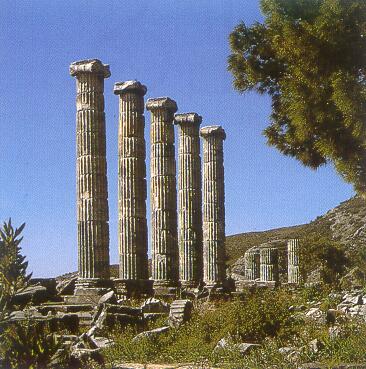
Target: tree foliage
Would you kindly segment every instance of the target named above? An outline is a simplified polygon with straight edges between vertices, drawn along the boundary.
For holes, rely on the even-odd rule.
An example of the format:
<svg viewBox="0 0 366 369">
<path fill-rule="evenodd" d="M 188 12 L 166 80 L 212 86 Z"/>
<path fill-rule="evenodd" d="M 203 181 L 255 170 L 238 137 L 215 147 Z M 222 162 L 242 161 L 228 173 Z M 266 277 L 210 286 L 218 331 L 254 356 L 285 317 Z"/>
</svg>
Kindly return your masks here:
<svg viewBox="0 0 366 369">
<path fill-rule="evenodd" d="M 317 269 L 320 273 L 321 282 L 331 285 L 336 285 L 339 281 L 340 277 L 344 275 L 347 270 L 347 266 L 349 265 L 349 259 L 346 257 L 344 248 L 341 244 L 326 237 L 322 237 L 318 235 L 312 235 L 301 240 L 300 258 L 302 259 L 301 265 L 301 272 L 303 280 L 306 281 L 309 275 Z"/>
<path fill-rule="evenodd" d="M 234 76 L 234 88 L 241 92 L 252 90 L 270 95 L 272 100 L 271 122 L 264 132 L 269 144 L 274 146 L 284 154 L 296 158 L 305 165 L 314 169 L 326 163 L 333 163 L 339 174 L 347 181 L 353 184 L 356 190 L 362 194 L 366 192 L 366 2 L 362 0 L 261 0 L 261 8 L 265 18 L 264 22 L 248 26 L 243 23 L 239 24 L 230 35 L 230 44 L 232 52 L 228 60 L 228 68 Z"/>
</svg>

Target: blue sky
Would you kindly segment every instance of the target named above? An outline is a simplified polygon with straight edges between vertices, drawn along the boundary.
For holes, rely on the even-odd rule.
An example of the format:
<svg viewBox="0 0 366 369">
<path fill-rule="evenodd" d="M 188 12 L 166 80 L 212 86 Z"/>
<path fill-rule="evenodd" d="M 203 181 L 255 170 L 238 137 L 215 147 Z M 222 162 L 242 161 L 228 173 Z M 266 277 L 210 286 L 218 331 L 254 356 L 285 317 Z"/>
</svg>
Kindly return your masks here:
<svg viewBox="0 0 366 369">
<path fill-rule="evenodd" d="M 112 263 L 117 263 L 117 140 L 118 98 L 113 95 L 113 82 L 137 78 L 148 87 L 147 97 L 168 96 L 176 100 L 180 112 L 194 111 L 203 116 L 203 125 L 221 124 L 227 132 L 225 147 L 226 201 L 227 235 L 308 222 L 353 195 L 352 187 L 341 180 L 330 166 L 313 172 L 292 159 L 284 157 L 273 148 L 268 147 L 261 133 L 268 121 L 270 102 L 268 97 L 251 94 L 240 95 L 232 89 L 232 78 L 226 69 L 229 51 L 228 34 L 242 19 L 247 25 L 262 19 L 256 0 L 206 0 L 194 1 L 132 0 L 114 1 L 80 0 L 24 1 L 2 0 L 0 18 L 0 56 L 2 67 L 0 75 L 0 123 L 1 133 L 0 156 L 1 160 L 0 181 L 0 221 L 11 216 L 14 224 L 28 223 L 24 232 L 23 249 L 35 276 L 53 276 L 77 269 L 75 190 L 75 82 L 69 75 L 68 68 L 72 61 L 88 58 L 98 58 L 110 65 L 112 76 L 105 81 L 110 222 L 110 250 Z M 148 145 L 149 115 L 146 111 L 146 136 Z"/>
</svg>

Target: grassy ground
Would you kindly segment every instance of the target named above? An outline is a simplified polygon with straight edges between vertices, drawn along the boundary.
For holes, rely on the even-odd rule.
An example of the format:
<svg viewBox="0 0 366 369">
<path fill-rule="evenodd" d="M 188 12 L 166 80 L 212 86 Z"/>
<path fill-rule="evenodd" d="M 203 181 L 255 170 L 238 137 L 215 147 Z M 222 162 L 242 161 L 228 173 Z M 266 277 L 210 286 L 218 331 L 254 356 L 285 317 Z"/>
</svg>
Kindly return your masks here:
<svg viewBox="0 0 366 369">
<path fill-rule="evenodd" d="M 263 291 L 247 295 L 243 299 L 221 303 L 204 303 L 196 307 L 194 315 L 190 322 L 177 329 L 172 330 L 154 339 L 144 339 L 138 342 L 132 342 L 132 338 L 139 332 L 132 328 L 110 333 L 110 337 L 117 343 L 103 352 L 108 362 L 173 363 L 193 362 L 202 365 L 218 365 L 222 368 L 233 369 L 238 368 L 273 368 L 290 369 L 299 363 L 315 361 L 330 364 L 345 362 L 366 362 L 366 323 L 348 321 L 342 325 L 342 337 L 330 338 L 327 326 L 318 326 L 305 321 L 292 312 L 291 306 L 298 306 L 316 298 L 324 297 L 322 308 L 327 309 L 336 305 L 338 301 L 325 298 L 327 292 L 306 289 L 295 295 L 289 291 L 283 289 L 275 291 Z M 234 346 L 240 342 L 260 343 L 262 347 L 243 357 Z M 229 344 L 225 350 L 214 350 L 219 340 L 225 336 Z M 315 353 L 308 343 L 317 338 L 322 349 Z M 279 347 L 294 347 L 294 354 L 279 352 Z M 151 325 L 149 329 L 164 325 L 166 321 L 158 321 Z"/>
</svg>

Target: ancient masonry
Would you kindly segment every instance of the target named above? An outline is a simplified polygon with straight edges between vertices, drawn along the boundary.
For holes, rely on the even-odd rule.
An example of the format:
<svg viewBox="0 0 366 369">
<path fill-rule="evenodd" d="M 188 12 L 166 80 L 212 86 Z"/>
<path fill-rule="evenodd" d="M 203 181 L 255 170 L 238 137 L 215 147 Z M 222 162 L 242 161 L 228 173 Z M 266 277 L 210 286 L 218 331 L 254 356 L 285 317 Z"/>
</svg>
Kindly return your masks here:
<svg viewBox="0 0 366 369">
<path fill-rule="evenodd" d="M 144 96 L 148 89 L 138 81 L 115 82 L 114 93 L 119 96 L 118 155 L 118 220 L 119 270 L 120 282 L 125 282 L 126 290 L 141 289 L 144 281 L 148 280 L 148 242 L 146 214 L 146 166 L 145 162 L 146 150 L 144 131 L 145 126 L 144 109 Z"/>
<path fill-rule="evenodd" d="M 148 280 L 148 231 L 146 213 L 147 188 L 146 181 L 146 157 L 144 105 L 144 97 L 147 91 L 144 85 L 135 80 L 115 83 L 114 92 L 119 98 L 118 151 L 118 222 L 119 278 L 111 281 L 109 269 L 109 227 L 106 149 L 106 134 L 104 104 L 104 79 L 110 76 L 109 66 L 96 59 L 73 62 L 70 67 L 70 74 L 76 78 L 77 94 L 76 102 L 77 183 L 78 266 L 79 274 L 74 295 L 68 297 L 66 302 L 73 303 L 95 302 L 108 287 L 114 286 L 119 295 L 150 294 L 153 281 L 154 294 L 174 295 L 178 288 L 192 292 L 203 283 L 211 291 L 225 291 L 227 287 L 225 261 L 225 201 L 223 143 L 226 137 L 224 129 L 220 126 L 211 126 L 200 128 L 202 117 L 195 113 L 174 114 L 177 110 L 177 102 L 167 97 L 147 99 L 146 107 L 151 113 L 150 142 L 150 167 L 152 274 L 152 281 Z M 245 253 L 245 278 L 249 281 L 258 281 L 269 284 L 278 283 L 278 249 L 254 247 Z M 300 284 L 299 261 L 299 240 L 288 240 L 288 284 Z M 178 129 L 178 197 L 177 195 L 174 123 Z M 201 167 L 200 143 L 202 137 L 203 147 L 202 172 Z"/>
<path fill-rule="evenodd" d="M 179 211 L 178 218 L 179 222 L 178 231 L 179 258 L 180 264 L 180 280 L 182 287 L 192 288 L 197 287 L 202 277 L 202 208 L 201 175 L 200 141 L 199 132 L 199 127 L 202 119 L 197 113 L 175 114 L 175 122 L 178 126 L 179 137 L 178 158 L 179 167 L 178 176 L 178 205 Z"/>
<path fill-rule="evenodd" d="M 278 248 L 264 248 L 260 250 L 260 281 L 265 282 L 271 282 L 278 283 Z"/>
<path fill-rule="evenodd" d="M 152 277 L 154 281 L 154 289 L 161 288 L 173 291 L 178 286 L 179 272 L 179 266 L 177 236 L 177 204 L 176 181 L 176 170 L 174 136 L 174 114 L 177 110 L 177 105 L 175 101 L 167 97 L 148 99 L 146 107 L 151 113 L 151 155 L 150 159 L 151 181 L 151 217 L 152 247 Z"/>
<path fill-rule="evenodd" d="M 259 249 L 249 249 L 245 254 L 244 259 L 245 257 L 245 278 L 250 281 L 254 281 L 260 278 L 260 253 Z"/>
<path fill-rule="evenodd" d="M 78 252 L 79 277 L 75 294 L 84 294 L 85 289 L 93 289 L 103 285 L 103 281 L 109 279 L 109 226 L 107 180 L 106 145 L 104 102 L 104 79 L 110 76 L 109 66 L 103 64 L 98 60 L 85 60 L 71 64 L 70 69 L 70 74 L 76 77 L 77 95 L 76 103 L 77 111 L 76 117 L 77 127 L 77 135 L 76 139 L 77 145 L 77 206 Z"/>
<path fill-rule="evenodd" d="M 226 137 L 224 129 L 220 126 L 212 126 L 201 128 L 200 134 L 203 139 L 203 261 L 204 281 L 207 287 L 217 289 L 222 288 L 226 278 L 225 261 L 225 204 L 224 181 L 223 142 Z"/>
<path fill-rule="evenodd" d="M 290 239 L 288 242 L 287 246 L 288 254 L 288 283 L 291 284 L 299 284 L 300 282 L 299 258 L 299 240 L 297 239 Z"/>
</svg>

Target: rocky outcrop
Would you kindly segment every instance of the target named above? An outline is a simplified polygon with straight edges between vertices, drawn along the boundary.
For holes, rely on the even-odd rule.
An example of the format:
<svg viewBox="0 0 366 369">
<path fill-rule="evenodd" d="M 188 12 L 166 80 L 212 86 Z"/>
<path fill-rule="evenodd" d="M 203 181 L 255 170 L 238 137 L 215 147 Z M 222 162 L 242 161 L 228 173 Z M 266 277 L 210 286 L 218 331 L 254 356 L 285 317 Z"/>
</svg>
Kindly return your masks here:
<svg viewBox="0 0 366 369">
<path fill-rule="evenodd" d="M 304 236 L 316 233 L 332 237 L 336 241 L 338 241 L 344 245 L 348 255 L 351 255 L 357 248 L 366 244 L 366 201 L 357 195 L 339 205 L 325 214 L 316 218 L 316 219 L 308 224 L 300 225 L 269 230 L 261 232 L 251 232 L 229 236 L 226 237 L 226 247 L 227 253 L 232 265 L 232 270 L 235 274 L 235 260 L 239 265 L 239 260 L 249 248 L 277 240 L 285 240 L 293 238 L 300 238 Z"/>
</svg>

